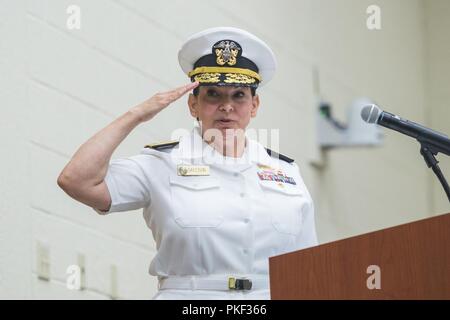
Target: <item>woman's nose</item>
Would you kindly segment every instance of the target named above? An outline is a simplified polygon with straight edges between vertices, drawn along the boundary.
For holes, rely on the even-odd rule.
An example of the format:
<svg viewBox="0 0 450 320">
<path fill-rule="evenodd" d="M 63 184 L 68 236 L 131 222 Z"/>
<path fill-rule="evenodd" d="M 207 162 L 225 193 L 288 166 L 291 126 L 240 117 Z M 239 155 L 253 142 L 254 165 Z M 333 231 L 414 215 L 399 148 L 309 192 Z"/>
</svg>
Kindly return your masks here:
<svg viewBox="0 0 450 320">
<path fill-rule="evenodd" d="M 226 103 L 222 104 L 219 108 L 220 111 L 226 112 L 228 113 L 232 111 L 233 109 L 232 105 L 229 103 Z"/>
</svg>

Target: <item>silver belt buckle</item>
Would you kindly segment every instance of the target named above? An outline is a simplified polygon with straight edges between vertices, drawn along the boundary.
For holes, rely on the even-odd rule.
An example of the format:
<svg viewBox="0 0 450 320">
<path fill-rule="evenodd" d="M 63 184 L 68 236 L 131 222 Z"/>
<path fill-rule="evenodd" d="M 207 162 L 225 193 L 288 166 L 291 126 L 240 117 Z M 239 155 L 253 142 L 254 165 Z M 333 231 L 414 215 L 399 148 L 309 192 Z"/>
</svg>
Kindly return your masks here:
<svg viewBox="0 0 450 320">
<path fill-rule="evenodd" d="M 228 288 L 231 290 L 251 290 L 252 286 L 252 282 L 250 279 L 240 278 L 229 277 L 228 280 Z"/>
</svg>

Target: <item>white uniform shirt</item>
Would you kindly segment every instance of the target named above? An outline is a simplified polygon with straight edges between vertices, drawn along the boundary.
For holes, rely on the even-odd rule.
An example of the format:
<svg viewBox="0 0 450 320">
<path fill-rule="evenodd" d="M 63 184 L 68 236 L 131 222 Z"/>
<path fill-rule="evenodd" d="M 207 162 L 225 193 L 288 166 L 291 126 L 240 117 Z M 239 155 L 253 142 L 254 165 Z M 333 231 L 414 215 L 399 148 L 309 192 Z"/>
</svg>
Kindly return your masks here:
<svg viewBox="0 0 450 320">
<path fill-rule="evenodd" d="M 111 196 L 112 202 L 109 212 L 123 211 L 144 208 L 144 218 L 156 241 L 157 253 L 150 265 L 149 273 L 159 277 L 193 275 L 225 275 L 268 274 L 268 257 L 317 245 L 312 199 L 300 175 L 298 165 L 269 156 L 264 147 L 256 141 L 246 138 L 246 147 L 243 157 L 239 159 L 224 157 L 203 141 L 198 128 L 194 128 L 191 134 L 182 136 L 178 145 L 166 150 L 144 149 L 140 155 L 111 161 L 105 180 Z M 176 173 L 178 164 L 193 165 L 208 165 L 210 173 L 206 176 L 181 176 Z"/>
</svg>

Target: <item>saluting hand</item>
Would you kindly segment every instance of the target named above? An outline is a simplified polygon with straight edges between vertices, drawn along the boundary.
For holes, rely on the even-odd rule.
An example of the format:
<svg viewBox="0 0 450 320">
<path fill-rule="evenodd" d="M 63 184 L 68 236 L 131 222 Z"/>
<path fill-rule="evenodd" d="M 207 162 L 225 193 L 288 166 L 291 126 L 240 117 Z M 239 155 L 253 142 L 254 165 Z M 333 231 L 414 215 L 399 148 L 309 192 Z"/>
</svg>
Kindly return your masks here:
<svg viewBox="0 0 450 320">
<path fill-rule="evenodd" d="M 147 121 L 154 117 L 155 115 L 188 92 L 192 90 L 198 86 L 200 82 L 193 82 L 178 88 L 165 92 L 157 93 L 149 99 L 134 107 L 131 111 L 136 113 L 139 117 L 140 121 L 143 122 Z"/>
</svg>

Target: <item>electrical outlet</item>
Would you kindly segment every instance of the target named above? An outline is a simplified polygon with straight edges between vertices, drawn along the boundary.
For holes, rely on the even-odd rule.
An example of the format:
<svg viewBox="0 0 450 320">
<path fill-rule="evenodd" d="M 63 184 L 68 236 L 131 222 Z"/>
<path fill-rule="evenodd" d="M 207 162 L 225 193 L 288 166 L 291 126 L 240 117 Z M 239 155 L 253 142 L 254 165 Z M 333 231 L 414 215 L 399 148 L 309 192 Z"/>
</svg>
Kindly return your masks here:
<svg viewBox="0 0 450 320">
<path fill-rule="evenodd" d="M 80 290 L 85 290 L 86 288 L 86 272 L 85 255 L 81 253 L 78 253 L 77 256 L 77 265 L 79 266 L 80 270 Z"/>
<path fill-rule="evenodd" d="M 48 245 L 38 241 L 36 244 L 36 248 L 37 270 L 37 274 L 39 279 L 45 281 L 49 281 L 50 279 L 50 250 L 48 246 Z"/>
<path fill-rule="evenodd" d="M 110 270 L 110 297 L 113 299 L 117 299 L 118 297 L 118 290 L 117 271 L 117 266 L 115 265 L 111 265 Z"/>
</svg>

